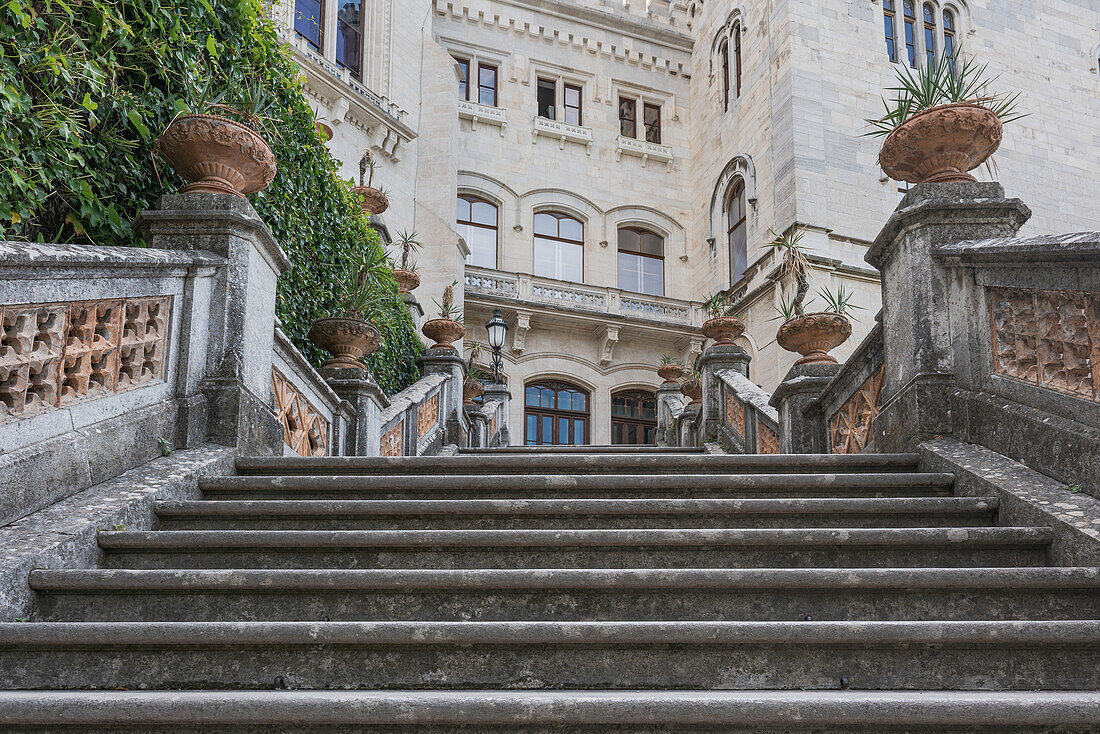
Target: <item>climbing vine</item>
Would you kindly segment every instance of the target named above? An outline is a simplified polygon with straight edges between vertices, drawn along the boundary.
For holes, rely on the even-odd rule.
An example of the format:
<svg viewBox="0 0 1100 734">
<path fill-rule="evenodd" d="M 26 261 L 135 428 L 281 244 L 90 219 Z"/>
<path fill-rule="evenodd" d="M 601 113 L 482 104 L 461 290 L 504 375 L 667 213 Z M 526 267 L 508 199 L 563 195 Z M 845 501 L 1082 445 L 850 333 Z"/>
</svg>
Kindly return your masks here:
<svg viewBox="0 0 1100 734">
<path fill-rule="evenodd" d="M 314 116 L 304 96 L 299 69 L 279 39 L 262 0 L 12 0 L 0 6 L 0 239 L 133 246 L 143 245 L 132 224 L 140 210 L 154 207 L 160 194 L 176 192 L 183 182 L 151 153 L 155 139 L 177 114 L 222 104 L 248 111 L 275 154 L 279 171 L 270 188 L 249 198 L 295 265 L 279 282 L 276 308 L 287 334 L 316 365 L 324 356 L 304 338 L 312 320 L 338 311 L 332 264 L 381 246 L 315 129 Z M 382 278 L 372 319 L 384 335 L 384 347 L 369 359 L 373 375 L 386 392 L 398 391 L 416 379 L 415 358 L 422 347 L 392 278 Z"/>
</svg>

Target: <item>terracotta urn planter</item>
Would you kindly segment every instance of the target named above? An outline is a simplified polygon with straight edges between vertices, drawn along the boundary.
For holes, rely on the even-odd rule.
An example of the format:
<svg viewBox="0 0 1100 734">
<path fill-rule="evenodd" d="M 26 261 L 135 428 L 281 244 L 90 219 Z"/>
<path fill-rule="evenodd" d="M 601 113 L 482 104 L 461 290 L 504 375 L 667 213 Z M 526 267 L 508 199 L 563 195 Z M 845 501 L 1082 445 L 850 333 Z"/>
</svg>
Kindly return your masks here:
<svg viewBox="0 0 1100 734">
<path fill-rule="evenodd" d="M 373 353 L 381 346 L 382 340 L 379 331 L 368 322 L 353 318 L 334 317 L 317 320 L 311 327 L 307 336 L 313 343 L 334 355 L 334 358 L 325 362 L 324 367 L 341 368 L 358 368 L 366 370 L 367 366 L 359 361 L 363 356 Z"/>
<path fill-rule="evenodd" d="M 354 186 L 351 190 L 360 197 L 362 210 L 364 214 L 371 215 L 379 215 L 385 212 L 389 207 L 389 201 L 387 196 L 380 190 L 376 188 L 368 186 Z"/>
<path fill-rule="evenodd" d="M 700 380 L 695 379 L 685 381 L 681 385 L 681 390 L 683 394 L 689 398 L 692 403 L 696 403 L 700 401 L 702 396 L 702 385 Z"/>
<path fill-rule="evenodd" d="M 847 318 L 835 313 L 814 313 L 796 317 L 784 323 L 777 332 L 777 341 L 784 350 L 798 353 L 803 356 L 794 364 L 836 364 L 837 360 L 828 354 L 830 350 L 842 344 L 851 336 L 852 330 L 851 324 Z"/>
<path fill-rule="evenodd" d="M 474 399 L 484 394 L 484 385 L 479 380 L 467 377 L 463 384 L 463 403 L 466 405 L 474 405 Z"/>
<path fill-rule="evenodd" d="M 1003 130 L 1001 121 L 992 110 L 973 104 L 949 104 L 931 108 L 917 114 L 900 125 L 886 137 L 879 155 L 879 162 L 884 172 L 892 178 L 913 183 L 964 181 L 976 181 L 968 172 L 983 164 L 997 149 L 1002 142 Z"/>
<path fill-rule="evenodd" d="M 462 338 L 465 334 L 465 327 L 460 323 L 452 319 L 442 318 L 437 318 L 425 322 L 422 326 L 423 334 L 436 342 L 432 348 L 437 348 L 455 349 L 452 342 Z"/>
<path fill-rule="evenodd" d="M 315 125 L 316 130 L 325 142 L 329 141 L 334 137 L 334 132 L 332 128 L 328 123 L 316 120 Z"/>
<path fill-rule="evenodd" d="M 702 324 L 702 332 L 708 338 L 715 340 L 717 346 L 731 346 L 735 343 L 732 341 L 745 331 L 745 325 L 741 319 L 731 316 L 710 318 Z"/>
<path fill-rule="evenodd" d="M 657 374 L 666 382 L 673 382 L 679 379 L 685 372 L 685 368 L 678 364 L 662 364 L 657 370 Z"/>
<path fill-rule="evenodd" d="M 154 151 L 165 159 L 173 169 L 189 182 L 181 192 L 229 193 L 243 196 L 263 190 L 270 184 L 276 174 L 276 163 L 274 155 L 264 140 L 253 130 L 228 118 L 212 115 L 190 114 L 177 117 L 162 134 L 154 146 Z"/>
<path fill-rule="evenodd" d="M 394 268 L 393 273 L 401 293 L 408 293 L 415 289 L 420 285 L 421 281 L 419 274 L 414 271 L 400 268 Z"/>
</svg>

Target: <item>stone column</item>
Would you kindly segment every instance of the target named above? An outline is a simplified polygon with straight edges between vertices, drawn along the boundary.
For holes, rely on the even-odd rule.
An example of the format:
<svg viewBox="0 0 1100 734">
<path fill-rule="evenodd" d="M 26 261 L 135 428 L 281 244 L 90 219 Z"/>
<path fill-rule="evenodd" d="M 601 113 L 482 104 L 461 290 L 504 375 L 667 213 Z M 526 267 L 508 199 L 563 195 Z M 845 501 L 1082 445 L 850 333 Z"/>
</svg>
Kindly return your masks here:
<svg viewBox="0 0 1100 734">
<path fill-rule="evenodd" d="M 510 407 L 511 394 L 505 383 L 492 383 L 486 385 L 483 397 L 484 401 L 499 400 L 502 404 L 500 435 L 500 446 L 511 446 L 510 439 L 509 413 Z"/>
<path fill-rule="evenodd" d="M 840 364 L 809 364 L 793 366 L 772 394 L 769 404 L 778 410 L 780 429 L 780 449 L 782 453 L 806 454 L 819 452 L 825 428 L 822 421 L 806 414 L 806 410 L 821 394 L 840 370 Z"/>
<path fill-rule="evenodd" d="M 226 266 L 216 276 L 209 304 L 210 315 L 205 369 L 201 379 L 201 395 L 206 415 L 206 435 L 209 441 L 237 447 L 242 454 L 276 455 L 282 452 L 282 428 L 272 408 L 271 385 L 275 319 L 275 288 L 278 277 L 292 266 L 274 237 L 245 198 L 227 194 L 192 193 L 162 196 L 158 208 L 139 214 L 138 228 L 147 243 L 153 248 L 210 251 L 226 259 Z M 187 418 L 193 433 L 194 415 Z"/>
<path fill-rule="evenodd" d="M 434 374 L 442 374 L 448 379 L 441 389 L 440 410 L 444 412 L 445 438 L 444 443 L 454 444 L 461 448 L 465 446 L 466 421 L 462 406 L 462 391 L 465 374 L 465 363 L 454 348 L 427 348 L 417 362 L 423 375 Z"/>
<path fill-rule="evenodd" d="M 665 381 L 656 392 L 656 399 L 658 415 L 658 439 L 663 441 L 672 446 L 679 446 L 679 439 L 675 424 L 664 422 L 664 417 L 672 414 L 664 408 L 671 398 L 682 398 L 680 383 L 673 381 Z"/>
<path fill-rule="evenodd" d="M 934 245 L 1014 235 L 1030 216 L 1030 211 L 1019 199 L 1006 199 L 999 183 L 924 183 L 908 193 L 868 251 L 864 259 L 882 272 L 883 327 L 886 367 L 881 410 L 874 423 L 874 442 L 878 451 L 914 450 L 918 443 L 934 436 L 952 433 L 951 394 L 955 384 L 949 316 L 947 272 L 930 254 Z"/>
<path fill-rule="evenodd" d="M 723 346 L 715 344 L 706 349 L 698 361 L 698 368 L 702 374 L 702 385 L 703 389 L 700 422 L 701 435 L 700 442 L 716 440 L 722 417 L 722 393 L 718 376 L 719 371 L 730 369 L 747 376 L 750 357 L 741 347 L 735 345 Z"/>
<path fill-rule="evenodd" d="M 352 415 L 349 421 L 345 449 L 346 456 L 379 456 L 380 438 L 380 415 L 382 410 L 390 405 L 388 399 L 367 370 L 356 368 L 330 368 L 322 367 L 317 371 L 337 395 L 352 405 Z"/>
</svg>

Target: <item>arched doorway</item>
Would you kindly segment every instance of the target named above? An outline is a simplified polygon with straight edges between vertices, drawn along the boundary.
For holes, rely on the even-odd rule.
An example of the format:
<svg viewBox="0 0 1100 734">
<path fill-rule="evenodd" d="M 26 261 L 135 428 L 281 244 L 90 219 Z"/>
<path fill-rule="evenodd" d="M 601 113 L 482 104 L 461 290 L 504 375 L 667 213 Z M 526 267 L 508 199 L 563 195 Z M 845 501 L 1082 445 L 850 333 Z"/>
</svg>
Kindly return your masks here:
<svg viewBox="0 0 1100 734">
<path fill-rule="evenodd" d="M 611 443 L 617 445 L 651 445 L 655 443 L 657 420 L 657 408 L 655 392 L 634 389 L 612 393 L 611 432 Z"/>
<path fill-rule="evenodd" d="M 527 383 L 525 389 L 525 431 L 524 440 L 526 445 L 584 445 L 589 442 L 590 428 L 589 393 L 581 387 L 559 380 L 534 380 Z"/>
</svg>

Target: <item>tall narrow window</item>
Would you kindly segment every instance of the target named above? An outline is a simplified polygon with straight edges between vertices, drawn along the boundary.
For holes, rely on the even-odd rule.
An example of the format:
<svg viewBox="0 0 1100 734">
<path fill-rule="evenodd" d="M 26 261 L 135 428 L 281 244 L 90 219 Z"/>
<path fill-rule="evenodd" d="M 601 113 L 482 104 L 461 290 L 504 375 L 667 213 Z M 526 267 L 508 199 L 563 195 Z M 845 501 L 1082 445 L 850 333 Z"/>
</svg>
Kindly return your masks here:
<svg viewBox="0 0 1100 734">
<path fill-rule="evenodd" d="M 566 214 L 553 212 L 541 212 L 534 215 L 534 275 L 575 282 L 583 282 L 583 254 L 584 232 L 582 222 Z"/>
<path fill-rule="evenodd" d="M 655 443 L 656 423 L 656 398 L 653 392 L 641 390 L 631 390 L 612 394 L 612 445 L 651 445 Z"/>
<path fill-rule="evenodd" d="M 458 66 L 459 74 L 459 100 L 469 101 L 469 77 L 470 63 L 467 59 L 456 58 L 456 62 Z"/>
<path fill-rule="evenodd" d="M 363 23 L 362 0 L 340 0 L 340 6 L 337 15 L 337 38 L 336 61 L 357 77 L 361 74 L 363 43 Z"/>
<path fill-rule="evenodd" d="M 904 18 L 904 34 L 908 64 L 915 69 L 917 65 L 916 44 L 915 37 L 916 32 L 915 27 L 916 21 L 914 0 L 903 0 Z"/>
<path fill-rule="evenodd" d="M 894 0 L 883 0 L 884 24 L 885 37 L 889 60 L 892 62 L 897 62 L 897 36 L 895 7 Z"/>
<path fill-rule="evenodd" d="M 728 242 L 730 255 L 731 283 L 736 283 L 744 274 L 747 268 L 747 239 L 745 193 L 744 183 L 739 180 L 732 187 L 727 203 L 728 227 Z"/>
<path fill-rule="evenodd" d="M 721 69 L 723 98 L 723 109 L 728 111 L 729 107 L 730 93 L 730 64 L 728 43 L 724 40 L 720 48 Z"/>
<path fill-rule="evenodd" d="M 621 289 L 634 292 L 660 296 L 664 296 L 663 247 L 663 240 L 659 235 L 644 229 L 633 227 L 627 227 L 618 230 L 618 284 Z"/>
<path fill-rule="evenodd" d="M 647 142 L 661 144 L 661 126 L 660 105 L 648 104 L 644 104 L 644 116 L 645 138 Z"/>
<path fill-rule="evenodd" d="M 637 138 L 636 113 L 636 102 L 634 99 L 619 97 L 619 104 L 620 135 L 624 137 L 633 138 Z"/>
<path fill-rule="evenodd" d="M 497 68 L 489 65 L 479 64 L 478 89 L 478 102 L 481 104 L 495 107 L 497 103 Z"/>
<path fill-rule="evenodd" d="M 494 204 L 473 195 L 459 194 L 457 201 L 457 230 L 472 251 L 465 262 L 478 267 L 497 268 L 498 224 L 498 209 Z"/>
<path fill-rule="evenodd" d="M 936 27 L 934 7 L 930 4 L 923 5 L 924 41 L 926 60 L 929 68 L 935 68 L 937 63 L 936 58 Z"/>
<path fill-rule="evenodd" d="M 525 389 L 525 416 L 524 439 L 526 445 L 584 445 L 588 443 L 589 427 L 588 393 L 578 386 L 555 380 L 539 380 L 526 384 Z"/>
<path fill-rule="evenodd" d="M 317 50 L 321 49 L 323 33 L 323 5 L 322 0 L 295 0 L 294 9 L 294 26 L 296 33 L 306 39 L 310 46 Z"/>
<path fill-rule="evenodd" d="M 578 126 L 582 126 L 582 92 L 581 87 L 567 84 L 564 87 L 564 121 L 568 124 Z"/>
<path fill-rule="evenodd" d="M 556 95 L 556 82 L 552 80 L 538 79 L 537 84 L 537 94 L 538 116 L 552 120 L 556 119 L 555 113 Z"/>
<path fill-rule="evenodd" d="M 741 34 L 741 25 L 735 25 L 734 34 L 735 80 L 736 95 L 738 99 L 741 95 L 742 83 L 742 57 Z"/>
<path fill-rule="evenodd" d="M 944 41 L 944 54 L 952 71 L 955 69 L 955 56 L 956 52 L 955 43 L 956 28 L 954 15 L 952 11 L 945 9 L 943 13 Z"/>
</svg>

